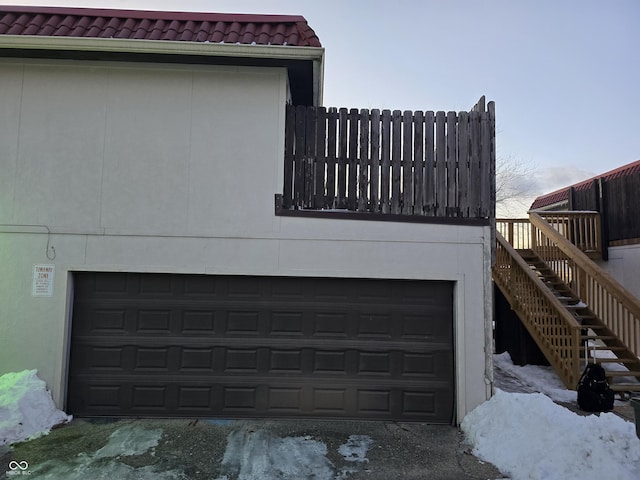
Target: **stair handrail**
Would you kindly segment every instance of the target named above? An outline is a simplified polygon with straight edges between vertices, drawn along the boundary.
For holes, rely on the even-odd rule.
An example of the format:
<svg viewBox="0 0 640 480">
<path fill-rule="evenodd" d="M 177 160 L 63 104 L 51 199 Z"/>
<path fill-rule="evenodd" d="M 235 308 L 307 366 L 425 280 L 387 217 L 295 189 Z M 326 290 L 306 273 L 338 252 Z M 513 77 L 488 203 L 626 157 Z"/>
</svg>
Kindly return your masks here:
<svg viewBox="0 0 640 480">
<path fill-rule="evenodd" d="M 562 252 L 567 256 L 575 267 L 579 284 L 576 292 L 589 307 L 618 337 L 636 356 L 640 356 L 640 300 L 594 262 L 584 253 L 555 229 L 539 214 L 535 212 L 530 212 L 530 221 L 533 227 L 537 229 L 544 235 Z M 603 302 L 594 297 L 594 290 L 604 291 L 605 295 L 615 302 L 616 306 L 612 308 L 608 300 Z M 543 253 L 537 243 L 535 232 L 532 232 L 532 249 L 539 254 Z M 628 313 L 626 323 L 618 314 L 626 310 Z"/>
<path fill-rule="evenodd" d="M 532 211 L 538 214 L 556 230 L 584 253 L 591 258 L 595 258 L 602 259 L 603 250 L 602 245 L 600 214 L 596 211 L 584 210 L 578 211 L 574 210 L 570 211 L 536 211 Z"/>
<path fill-rule="evenodd" d="M 538 346 L 560 377 L 567 388 L 574 390 L 581 372 L 580 353 L 580 336 L 582 327 L 577 320 L 551 291 L 503 236 L 500 232 L 496 232 L 497 247 L 505 250 L 511 263 L 507 268 L 497 261 L 493 269 L 493 279 L 509 300 L 513 309 L 518 315 Z M 513 272 L 517 269 L 522 272 L 527 279 L 533 284 L 536 292 L 543 300 L 550 310 L 521 308 L 525 302 L 516 296 L 513 288 L 518 286 Z M 564 349 L 570 353 L 563 356 L 562 349 L 556 348 L 546 335 L 536 327 L 544 324 L 544 320 L 550 314 L 569 330 L 570 334 L 565 336 Z M 508 276 L 513 278 L 503 278 L 505 270 L 509 272 Z M 545 329 L 541 326 L 540 330 Z"/>
</svg>

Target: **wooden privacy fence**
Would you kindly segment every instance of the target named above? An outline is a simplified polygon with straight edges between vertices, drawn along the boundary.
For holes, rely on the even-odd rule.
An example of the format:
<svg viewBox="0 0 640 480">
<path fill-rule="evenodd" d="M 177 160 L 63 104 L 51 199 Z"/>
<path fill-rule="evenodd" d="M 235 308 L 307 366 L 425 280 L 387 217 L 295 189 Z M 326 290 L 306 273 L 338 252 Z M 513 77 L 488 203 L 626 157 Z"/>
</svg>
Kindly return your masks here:
<svg viewBox="0 0 640 480">
<path fill-rule="evenodd" d="M 398 111 L 292 106 L 286 107 L 284 183 L 282 202 L 283 209 L 344 210 L 381 214 L 468 218 L 495 218 L 495 112 L 493 102 L 489 102 L 485 110 L 484 96 L 471 112 Z"/>
<path fill-rule="evenodd" d="M 609 241 L 614 245 L 622 245 L 635 242 L 640 236 L 640 208 L 636 208 L 640 203 L 640 171 L 623 176 L 602 177 L 594 180 L 590 184 L 581 185 L 577 188 L 571 187 L 569 191 L 569 210 L 595 210 L 600 212 L 602 219 L 602 228 L 604 235 L 606 248 Z"/>
</svg>

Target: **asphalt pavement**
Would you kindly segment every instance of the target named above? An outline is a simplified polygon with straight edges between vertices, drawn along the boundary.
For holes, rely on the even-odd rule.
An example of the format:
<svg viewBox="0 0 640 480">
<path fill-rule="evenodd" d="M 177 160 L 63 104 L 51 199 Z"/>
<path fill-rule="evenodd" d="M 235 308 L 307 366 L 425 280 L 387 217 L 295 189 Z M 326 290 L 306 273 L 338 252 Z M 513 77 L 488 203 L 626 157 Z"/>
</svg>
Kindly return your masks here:
<svg viewBox="0 0 640 480">
<path fill-rule="evenodd" d="M 491 479 L 503 478 L 497 469 L 473 456 L 460 431 L 456 427 L 415 423 L 301 420 L 101 419 L 75 419 L 70 423 L 55 429 L 40 438 L 0 448 L 0 478 L 36 478 L 68 480 L 80 479 L 139 480 L 151 479 L 264 480 L 278 479 L 351 480 L 433 479 L 454 480 Z"/>
</svg>

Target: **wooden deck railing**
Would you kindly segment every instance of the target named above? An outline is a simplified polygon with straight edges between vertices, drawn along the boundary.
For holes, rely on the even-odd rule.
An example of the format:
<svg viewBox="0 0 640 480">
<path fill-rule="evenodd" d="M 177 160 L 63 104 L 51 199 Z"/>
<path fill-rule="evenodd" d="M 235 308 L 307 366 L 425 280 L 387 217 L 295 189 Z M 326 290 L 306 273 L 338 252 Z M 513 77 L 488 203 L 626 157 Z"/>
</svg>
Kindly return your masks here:
<svg viewBox="0 0 640 480">
<path fill-rule="evenodd" d="M 580 326 L 574 317 L 569 313 L 498 230 L 497 237 L 496 262 L 493 269 L 493 279 L 505 296 L 514 310 L 567 387 L 574 390 L 581 371 L 580 348 Z M 515 233 L 517 222 L 508 222 L 501 225 L 512 225 Z"/>
<path fill-rule="evenodd" d="M 602 253 L 600 216 L 597 212 L 591 211 L 573 211 L 569 212 L 536 212 L 539 216 L 545 220 L 556 230 L 584 253 L 591 258 L 602 259 Z"/>
<path fill-rule="evenodd" d="M 602 258 L 602 247 L 600 229 L 600 217 L 597 211 L 580 211 L 578 212 L 535 212 L 555 229 L 589 257 L 596 259 Z M 532 234 L 530 220 L 526 219 L 496 219 L 496 228 L 515 249 L 528 249 L 532 248 L 531 240 Z"/>
<path fill-rule="evenodd" d="M 531 227 L 529 219 L 496 219 L 496 229 L 514 249 L 531 249 Z"/>
<path fill-rule="evenodd" d="M 419 217 L 442 217 L 464 219 L 491 219 L 495 217 L 495 113 L 493 101 L 486 104 L 483 96 L 471 112 L 398 111 L 294 106 L 286 107 L 284 185 L 281 201 L 281 209 L 327 211 L 344 210 L 380 215 L 397 215 Z"/>
<path fill-rule="evenodd" d="M 636 356 L 640 356 L 640 300 L 591 260 L 588 256 L 575 246 L 556 229 L 551 226 L 541 214 L 532 212 L 530 216 L 533 231 L 532 240 L 532 248 L 579 296 L 589 307 L 616 335 Z"/>
</svg>

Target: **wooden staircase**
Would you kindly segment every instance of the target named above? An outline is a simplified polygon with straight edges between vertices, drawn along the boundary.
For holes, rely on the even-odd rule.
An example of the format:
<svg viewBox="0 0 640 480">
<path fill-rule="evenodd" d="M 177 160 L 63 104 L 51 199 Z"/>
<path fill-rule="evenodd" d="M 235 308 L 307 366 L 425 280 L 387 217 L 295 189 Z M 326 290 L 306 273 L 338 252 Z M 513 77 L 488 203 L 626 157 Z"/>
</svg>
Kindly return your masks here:
<svg viewBox="0 0 640 480">
<path fill-rule="evenodd" d="M 527 220 L 497 221 L 497 235 L 496 260 L 493 270 L 493 279 L 540 349 L 568 388 L 575 389 L 580 375 L 587 361 L 595 361 L 604 365 L 612 389 L 624 397 L 633 392 L 640 392 L 640 300 L 629 293 L 594 262 L 603 249 L 599 243 L 597 212 L 580 212 L 575 216 L 570 212 L 543 214 L 532 212 Z M 585 358 L 585 344 L 588 348 L 588 354 Z"/>
<path fill-rule="evenodd" d="M 640 382 L 630 382 L 621 383 L 616 380 L 620 377 L 635 377 L 640 381 L 640 361 L 628 347 L 622 343 L 614 333 L 594 313 L 562 279 L 531 249 L 521 249 L 517 251 L 543 283 L 560 302 L 569 313 L 574 316 L 582 327 L 580 338 L 583 345 L 587 342 L 587 347 L 580 350 L 582 359 L 603 364 L 616 364 L 626 367 L 622 369 L 613 369 L 606 367 L 607 377 L 611 388 L 623 396 L 631 392 L 640 392 Z M 596 352 L 611 352 L 612 357 L 599 356 Z M 587 358 L 586 353 L 590 354 Z"/>
</svg>

